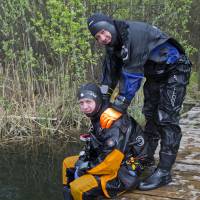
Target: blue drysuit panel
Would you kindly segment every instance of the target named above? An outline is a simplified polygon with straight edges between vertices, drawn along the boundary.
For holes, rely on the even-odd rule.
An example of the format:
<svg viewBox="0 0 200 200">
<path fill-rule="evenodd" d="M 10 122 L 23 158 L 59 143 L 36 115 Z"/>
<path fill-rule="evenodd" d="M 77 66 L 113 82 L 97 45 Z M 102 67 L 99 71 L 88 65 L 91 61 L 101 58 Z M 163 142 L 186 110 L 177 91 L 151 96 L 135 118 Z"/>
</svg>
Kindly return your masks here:
<svg viewBox="0 0 200 200">
<path fill-rule="evenodd" d="M 136 73 L 132 73 L 122 72 L 123 80 L 123 85 L 120 89 L 120 95 L 124 96 L 130 103 L 131 101 L 135 95 L 135 94 L 140 87 L 142 79 L 143 79 L 144 75 L 142 74 Z"/>
<path fill-rule="evenodd" d="M 149 59 L 150 60 L 160 63 L 158 62 L 166 62 L 166 64 L 173 64 L 180 58 L 180 54 L 177 48 L 168 42 L 165 42 L 165 43 L 157 47 L 151 51 Z"/>
</svg>

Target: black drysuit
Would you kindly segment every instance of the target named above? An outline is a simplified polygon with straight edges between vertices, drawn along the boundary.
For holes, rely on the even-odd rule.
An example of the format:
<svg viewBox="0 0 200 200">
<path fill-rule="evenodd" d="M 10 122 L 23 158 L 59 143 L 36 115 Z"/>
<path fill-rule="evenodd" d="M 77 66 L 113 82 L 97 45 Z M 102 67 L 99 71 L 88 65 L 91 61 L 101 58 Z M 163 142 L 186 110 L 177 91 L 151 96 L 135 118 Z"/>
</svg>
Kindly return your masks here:
<svg viewBox="0 0 200 200">
<path fill-rule="evenodd" d="M 181 138 L 181 130 L 179 124 L 179 115 L 186 92 L 186 87 L 189 82 L 191 68 L 191 64 L 181 46 L 177 41 L 153 26 L 141 22 L 119 21 L 114 21 L 118 36 L 118 44 L 112 47 L 107 45 L 106 48 L 106 53 L 103 68 L 102 89 L 103 87 L 105 96 L 109 100 L 110 95 L 119 81 L 119 93 L 114 102 L 111 106 L 121 112 L 125 112 L 136 92 L 140 87 L 142 78 L 145 77 L 146 81 L 144 85 L 144 103 L 143 112 L 147 120 L 145 130 L 145 134 L 149 142 L 149 151 L 148 149 L 149 158 L 152 159 L 158 144 L 158 140 L 161 139 L 161 146 L 159 167 L 168 170 L 170 170 L 176 158 Z"/>
<path fill-rule="evenodd" d="M 146 146 L 142 129 L 140 127 L 133 118 L 125 114 L 108 129 L 102 129 L 99 122 L 99 117 L 90 121 L 92 121 L 93 129 L 90 134 L 90 139 L 84 148 L 84 154 L 82 151 L 81 155 L 66 158 L 63 162 L 63 183 L 70 191 L 74 200 L 87 199 L 95 199 L 100 196 L 113 197 L 120 193 L 137 187 L 139 183 L 139 176 L 142 170 L 141 161 L 145 155 Z M 74 179 L 75 174 L 78 174 L 79 178 Z"/>
</svg>

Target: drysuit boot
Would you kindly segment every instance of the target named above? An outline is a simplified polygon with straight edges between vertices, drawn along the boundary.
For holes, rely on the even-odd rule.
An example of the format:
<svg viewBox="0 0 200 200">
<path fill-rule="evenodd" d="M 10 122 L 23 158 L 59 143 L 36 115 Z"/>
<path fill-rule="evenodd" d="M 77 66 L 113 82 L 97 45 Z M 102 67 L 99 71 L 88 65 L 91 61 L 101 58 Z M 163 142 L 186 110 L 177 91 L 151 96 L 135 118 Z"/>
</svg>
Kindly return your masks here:
<svg viewBox="0 0 200 200">
<path fill-rule="evenodd" d="M 71 192 L 69 188 L 70 187 L 65 186 L 63 189 L 63 192 L 64 200 L 73 200 L 73 198 L 71 194 Z"/>
<path fill-rule="evenodd" d="M 150 190 L 158 188 L 167 184 L 171 182 L 172 180 L 171 175 L 169 170 L 158 168 L 157 167 L 153 174 L 148 177 L 148 178 L 141 182 L 140 183 L 139 187 L 137 188 L 140 190 Z"/>
</svg>

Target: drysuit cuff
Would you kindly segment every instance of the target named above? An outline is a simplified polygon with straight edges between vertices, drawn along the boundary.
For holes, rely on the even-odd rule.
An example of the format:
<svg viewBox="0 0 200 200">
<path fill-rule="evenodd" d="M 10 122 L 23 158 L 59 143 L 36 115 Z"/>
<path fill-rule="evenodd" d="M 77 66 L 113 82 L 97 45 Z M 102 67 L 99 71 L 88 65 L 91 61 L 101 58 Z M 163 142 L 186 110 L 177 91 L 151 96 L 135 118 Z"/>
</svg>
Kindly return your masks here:
<svg viewBox="0 0 200 200">
<path fill-rule="evenodd" d="M 118 95 L 115 100 L 111 105 L 111 107 L 118 111 L 122 113 L 126 113 L 127 111 L 128 105 L 129 107 L 130 103 L 125 97 Z"/>
</svg>

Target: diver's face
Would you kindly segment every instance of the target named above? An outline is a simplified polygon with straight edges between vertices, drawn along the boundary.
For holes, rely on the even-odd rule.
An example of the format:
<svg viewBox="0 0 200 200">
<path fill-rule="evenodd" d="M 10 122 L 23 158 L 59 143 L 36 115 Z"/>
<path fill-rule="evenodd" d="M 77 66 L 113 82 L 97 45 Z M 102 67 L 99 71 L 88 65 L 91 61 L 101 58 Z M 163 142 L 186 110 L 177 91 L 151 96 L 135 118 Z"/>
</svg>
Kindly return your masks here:
<svg viewBox="0 0 200 200">
<path fill-rule="evenodd" d="M 79 104 L 81 112 L 85 113 L 83 114 L 88 114 L 92 113 L 95 109 L 96 105 L 95 101 L 92 99 L 86 98 L 81 99 L 79 100 Z"/>
<path fill-rule="evenodd" d="M 102 29 L 102 30 L 96 33 L 95 38 L 98 42 L 99 44 L 103 45 L 107 45 L 111 43 L 112 37 L 111 33 L 108 31 L 104 29 Z"/>
</svg>

